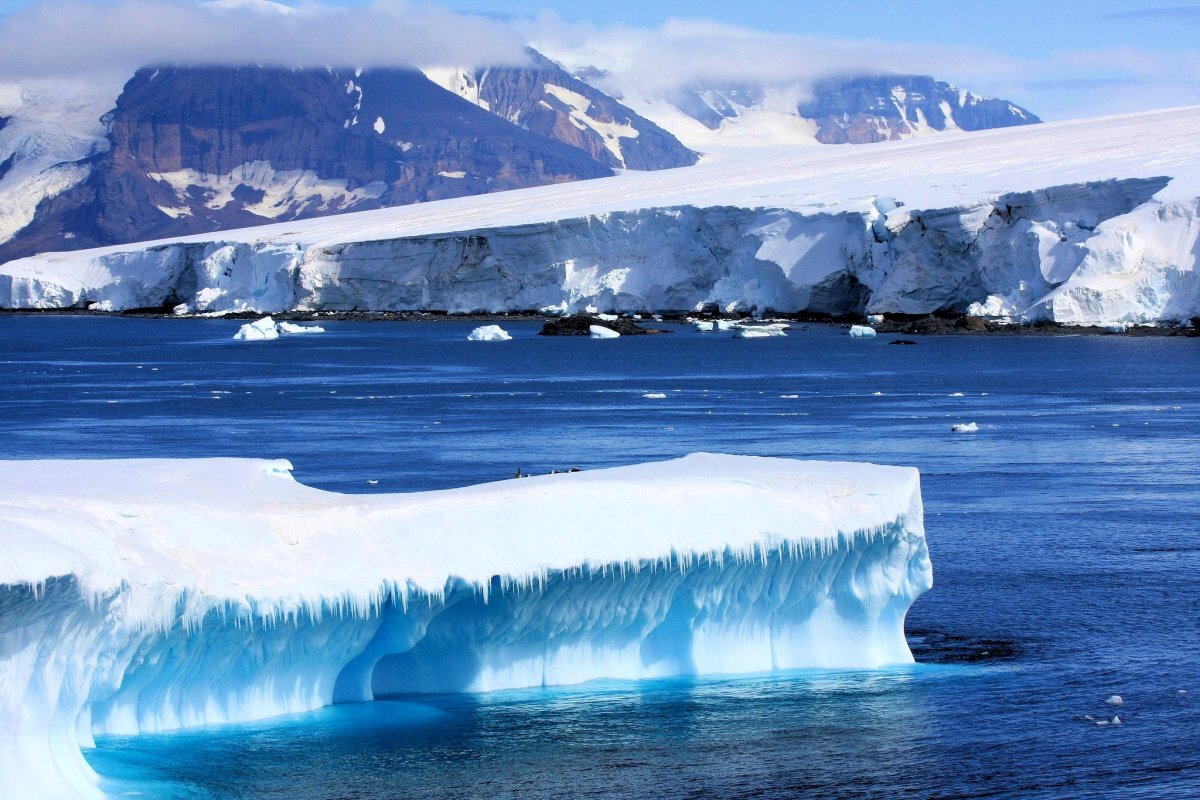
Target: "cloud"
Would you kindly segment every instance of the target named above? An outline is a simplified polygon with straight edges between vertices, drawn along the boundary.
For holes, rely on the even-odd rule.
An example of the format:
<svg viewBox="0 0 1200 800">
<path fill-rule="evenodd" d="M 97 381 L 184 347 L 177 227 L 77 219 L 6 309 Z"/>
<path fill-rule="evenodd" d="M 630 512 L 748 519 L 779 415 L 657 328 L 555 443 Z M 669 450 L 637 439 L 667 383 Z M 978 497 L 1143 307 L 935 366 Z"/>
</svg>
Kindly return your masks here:
<svg viewBox="0 0 1200 800">
<path fill-rule="evenodd" d="M 509 26 L 498 20 L 456 13 L 437 6 L 384 0 L 346 8 L 312 3 L 289 6 L 263 0 L 216 0 L 210 3 L 181 0 L 38 0 L 0 20 L 0 78 L 78 77 L 97 72 L 129 73 L 147 64 L 258 64 L 289 67 L 333 66 L 354 67 L 447 64 L 467 66 L 502 63 L 524 63 L 523 42 Z"/>
<path fill-rule="evenodd" d="M 834 74 L 926 73 L 967 83 L 986 75 L 989 81 L 1022 73 L 1023 63 L 1005 54 L 952 45 L 940 46 L 868 39 L 839 39 L 823 36 L 773 33 L 700 19 L 670 19 L 657 29 L 645 29 L 566 22 L 552 14 L 543 14 L 534 20 L 515 24 L 537 49 L 572 67 L 590 65 L 609 72 L 611 85 L 654 95 L 680 87 L 809 86 L 817 79 Z"/>
<path fill-rule="evenodd" d="M 1173 21 L 1182 21 L 1196 23 L 1200 23 L 1200 6 L 1178 6 L 1176 7 L 1165 7 L 1108 13 L 1105 18 L 1116 19 L 1159 19 Z"/>
</svg>

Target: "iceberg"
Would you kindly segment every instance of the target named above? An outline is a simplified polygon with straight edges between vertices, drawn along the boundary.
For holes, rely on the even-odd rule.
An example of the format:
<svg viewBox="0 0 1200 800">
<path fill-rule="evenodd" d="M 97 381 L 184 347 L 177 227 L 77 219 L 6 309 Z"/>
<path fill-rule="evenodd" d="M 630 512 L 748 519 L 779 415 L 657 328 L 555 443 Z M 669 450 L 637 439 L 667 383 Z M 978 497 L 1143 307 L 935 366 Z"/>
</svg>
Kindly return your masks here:
<svg viewBox="0 0 1200 800">
<path fill-rule="evenodd" d="M 0 462 L 0 538 L 5 545 L 0 571 L 0 768 L 12 797 L 99 798 L 97 778 L 80 753 L 98 733 L 133 734 L 260 718 L 404 692 L 474 691 L 687 674 L 732 673 L 809 667 L 870 668 L 913 661 L 902 630 L 907 609 L 932 583 L 917 470 L 890 466 L 699 454 L 667 462 L 503 481 L 452 490 L 404 494 L 345 495 L 307 487 L 292 479 L 290 462 L 235 459 Z"/>
<path fill-rule="evenodd" d="M 621 334 L 616 331 L 606 327 L 598 325 L 589 325 L 590 338 L 595 339 L 608 339 L 619 338 Z"/>
<path fill-rule="evenodd" d="M 969 423 L 958 423 L 952 424 L 951 428 L 952 432 L 959 433 L 971 433 L 978 432 L 980 429 L 979 425 L 975 422 L 971 422 Z"/>
<path fill-rule="evenodd" d="M 280 334 L 278 327 L 272 318 L 268 316 L 251 323 L 243 324 L 235 334 L 233 338 L 237 340 L 248 341 L 261 341 L 278 339 Z"/>
<path fill-rule="evenodd" d="M 472 330 L 468 337 L 468 341 L 508 341 L 512 339 L 512 336 L 498 325 L 487 325 L 478 327 Z"/>
<path fill-rule="evenodd" d="M 285 321 L 275 324 L 279 333 L 289 335 L 325 333 L 325 328 L 315 325 L 299 325 Z"/>
<path fill-rule="evenodd" d="M 772 326 L 737 326 L 733 328 L 733 338 L 763 338 L 786 337 L 786 332 L 783 328 Z"/>
<path fill-rule="evenodd" d="M 849 330 L 849 336 L 856 338 L 869 338 L 874 337 L 878 334 L 872 327 L 857 325 L 852 325 Z"/>
</svg>

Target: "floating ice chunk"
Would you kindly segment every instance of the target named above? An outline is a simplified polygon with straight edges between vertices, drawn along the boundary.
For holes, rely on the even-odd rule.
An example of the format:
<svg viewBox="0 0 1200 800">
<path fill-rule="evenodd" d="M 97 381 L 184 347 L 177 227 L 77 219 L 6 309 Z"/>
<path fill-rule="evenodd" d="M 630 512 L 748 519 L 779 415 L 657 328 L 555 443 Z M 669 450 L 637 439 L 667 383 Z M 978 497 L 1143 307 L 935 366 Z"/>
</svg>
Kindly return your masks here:
<svg viewBox="0 0 1200 800">
<path fill-rule="evenodd" d="M 665 393 L 657 392 L 650 393 L 644 393 L 642 396 L 647 399 L 666 399 L 667 395 Z"/>
<path fill-rule="evenodd" d="M 386 128 L 386 124 L 382 117 L 378 116 L 373 126 L 374 129 L 377 134 L 382 135 Z"/>
<path fill-rule="evenodd" d="M 475 328 L 468 336 L 468 341 L 507 341 L 512 339 L 510 334 L 497 325 L 488 325 Z"/>
<path fill-rule="evenodd" d="M 869 325 L 876 325 L 884 323 L 884 316 L 881 314 L 873 314 L 867 316 L 867 321 Z"/>
<path fill-rule="evenodd" d="M 87 306 L 87 310 L 91 312 L 112 312 L 114 309 L 112 302 L 108 300 L 92 303 Z"/>
<path fill-rule="evenodd" d="M 234 340 L 255 341 L 273 340 L 279 338 L 279 331 L 273 319 L 269 316 L 251 323 L 243 324 L 234 336 Z"/>
<path fill-rule="evenodd" d="M 955 392 L 951 394 L 948 396 L 950 397 L 956 398 L 961 397 L 965 397 L 964 393 L 960 392 Z"/>
<path fill-rule="evenodd" d="M 368 479 L 367 482 L 370 485 L 376 485 L 380 482 L 376 479 Z"/>
<path fill-rule="evenodd" d="M 1120 716 L 1114 715 L 1111 721 L 1112 726 L 1113 725 L 1121 725 L 1122 723 L 1119 717 Z"/>
<path fill-rule="evenodd" d="M 716 330 L 724 331 L 727 330 L 733 330 L 738 328 L 740 324 L 737 320 L 716 320 L 715 322 Z"/>
<path fill-rule="evenodd" d="M 706 321 L 702 320 L 693 322 L 695 329 L 699 332 L 711 332 L 716 330 L 716 324 L 712 321 Z"/>
<path fill-rule="evenodd" d="M 857 338 L 868 338 L 876 336 L 876 331 L 872 328 L 866 326 L 856 325 L 852 325 L 849 331 L 849 336 Z"/>
<path fill-rule="evenodd" d="M 958 423 L 952 424 L 951 428 L 952 432 L 961 433 L 971 433 L 980 431 L 977 422 L 971 422 L 969 423 Z"/>
<path fill-rule="evenodd" d="M 182 303 L 173 307 L 172 312 L 175 315 L 179 316 L 188 314 L 191 310 L 189 305 L 186 303 Z"/>
<path fill-rule="evenodd" d="M 606 327 L 597 325 L 589 326 L 590 337 L 594 339 L 611 339 L 621 337 L 618 332 Z"/>
<path fill-rule="evenodd" d="M 780 395 L 780 399 L 799 399 L 799 394 L 786 394 L 784 395 Z"/>
<path fill-rule="evenodd" d="M 296 334 L 304 334 L 325 333 L 325 328 L 314 325 L 306 326 L 283 321 L 276 324 L 279 333 L 291 335 Z"/>
<path fill-rule="evenodd" d="M 618 320 L 619 316 L 615 314 L 604 313 L 595 314 L 597 318 L 608 322 L 613 322 Z"/>
<path fill-rule="evenodd" d="M 741 326 L 734 328 L 733 335 L 736 338 L 765 338 L 786 337 L 786 332 L 782 330 L 768 327 L 758 326 Z"/>
<path fill-rule="evenodd" d="M 1118 706 L 1123 704 L 1123 700 L 1121 696 L 1115 694 L 1108 697 L 1104 702 L 1110 705 Z"/>
</svg>

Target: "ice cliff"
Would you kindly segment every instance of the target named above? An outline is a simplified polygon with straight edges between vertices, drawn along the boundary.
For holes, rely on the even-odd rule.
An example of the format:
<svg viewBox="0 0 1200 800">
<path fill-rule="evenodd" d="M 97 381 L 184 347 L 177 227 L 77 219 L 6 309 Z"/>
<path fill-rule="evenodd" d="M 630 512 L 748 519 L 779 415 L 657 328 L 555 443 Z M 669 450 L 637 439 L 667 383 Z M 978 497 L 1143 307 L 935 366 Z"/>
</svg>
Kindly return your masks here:
<svg viewBox="0 0 1200 800">
<path fill-rule="evenodd" d="M 1200 126 L 1200 109 L 1194 108 L 876 144 L 859 148 L 786 148 L 727 153 L 692 167 L 531 189 L 136 245 L 26 258 L 0 266 L 0 308 L 100 307 L 118 309 L 187 306 L 193 311 L 392 310 L 505 311 L 560 305 L 618 310 L 689 310 L 697 306 L 835 314 L 963 312 L 1020 319 L 1099 324 L 1181 321 L 1200 314 L 1200 282 L 1194 261 L 1200 249 L 1200 147 L 1193 132 Z"/>
<path fill-rule="evenodd" d="M 798 667 L 870 667 L 912 661 L 902 630 L 906 609 L 931 583 L 918 476 L 914 469 L 871 465 L 693 454 L 677 461 L 500 482 L 461 489 L 403 495 L 348 496 L 296 484 L 288 463 L 237 459 L 0 462 L 0 766 L 7 790 L 42 799 L 102 796 L 81 752 L 96 734 L 144 732 L 251 719 L 398 692 L 468 691 L 573 683 L 590 679 L 756 671 Z"/>
</svg>

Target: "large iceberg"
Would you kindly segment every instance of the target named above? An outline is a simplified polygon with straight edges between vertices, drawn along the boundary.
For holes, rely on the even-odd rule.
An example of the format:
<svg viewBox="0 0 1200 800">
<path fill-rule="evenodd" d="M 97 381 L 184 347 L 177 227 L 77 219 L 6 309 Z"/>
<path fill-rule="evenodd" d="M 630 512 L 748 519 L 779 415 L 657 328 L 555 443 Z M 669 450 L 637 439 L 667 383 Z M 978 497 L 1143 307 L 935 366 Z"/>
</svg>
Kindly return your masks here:
<svg viewBox="0 0 1200 800">
<path fill-rule="evenodd" d="M 606 312 L 705 308 L 856 315 L 966 312 L 1019 319 L 1099 324 L 1183 321 L 1200 314 L 1200 139 L 1200 107 L 842 148 L 799 147 L 719 153 L 694 166 L 356 213 L 133 245 L 33 256 L 0 266 L 0 308 L 168 308 L 184 302 L 197 313 L 305 310 L 415 310 L 471 312 L 584 309 Z"/>
<path fill-rule="evenodd" d="M 257 718 L 398 692 L 472 691 L 572 683 L 600 677 L 621 678 L 817 667 L 869 668 L 912 661 L 902 628 L 907 608 L 931 583 L 917 471 L 911 468 L 695 454 L 670 462 L 512 480 L 460 489 L 401 495 L 341 495 L 294 482 L 289 462 L 234 459 L 0 462 L 0 728 L 0 772 L 13 796 L 45 798 L 98 797 L 97 779 L 80 754 L 96 734 L 145 732 Z"/>
</svg>

